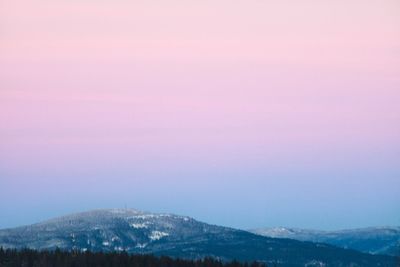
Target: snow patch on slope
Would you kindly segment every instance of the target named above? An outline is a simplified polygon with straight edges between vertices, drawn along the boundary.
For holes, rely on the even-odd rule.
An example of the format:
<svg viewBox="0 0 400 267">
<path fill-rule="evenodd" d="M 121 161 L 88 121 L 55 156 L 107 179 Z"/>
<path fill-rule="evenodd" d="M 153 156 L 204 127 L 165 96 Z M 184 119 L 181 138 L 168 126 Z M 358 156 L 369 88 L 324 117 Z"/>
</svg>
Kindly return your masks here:
<svg viewBox="0 0 400 267">
<path fill-rule="evenodd" d="M 169 236 L 169 234 L 165 232 L 157 231 L 152 231 L 149 237 L 152 241 L 159 240 L 164 237 Z"/>
<path fill-rule="evenodd" d="M 133 228 L 138 229 L 148 228 L 148 224 L 146 223 L 132 223 L 129 225 Z"/>
</svg>

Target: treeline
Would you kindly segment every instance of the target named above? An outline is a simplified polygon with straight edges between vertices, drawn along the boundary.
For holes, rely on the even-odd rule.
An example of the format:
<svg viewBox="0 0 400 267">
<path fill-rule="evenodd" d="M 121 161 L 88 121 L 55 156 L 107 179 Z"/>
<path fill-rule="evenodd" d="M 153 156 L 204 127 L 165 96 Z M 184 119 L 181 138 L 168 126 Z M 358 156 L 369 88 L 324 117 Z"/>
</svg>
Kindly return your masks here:
<svg viewBox="0 0 400 267">
<path fill-rule="evenodd" d="M 19 250 L 9 249 L 4 250 L 0 247 L 0 267 L 268 267 L 264 264 L 255 262 L 251 263 L 241 263 L 237 261 L 225 262 L 211 258 L 207 258 L 199 260 L 191 260 L 177 259 L 164 256 L 158 257 L 151 255 L 129 254 L 125 252 L 118 253 L 116 252 L 109 253 L 97 252 L 63 251 L 58 249 L 53 251 L 39 251 L 28 249 Z"/>
</svg>

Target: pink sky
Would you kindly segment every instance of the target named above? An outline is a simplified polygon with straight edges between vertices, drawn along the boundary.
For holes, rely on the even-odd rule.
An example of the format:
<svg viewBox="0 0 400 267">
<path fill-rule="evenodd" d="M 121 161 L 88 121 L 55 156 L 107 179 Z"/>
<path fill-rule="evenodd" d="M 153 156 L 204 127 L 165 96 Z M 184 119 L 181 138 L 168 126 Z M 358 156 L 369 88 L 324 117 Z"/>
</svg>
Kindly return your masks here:
<svg viewBox="0 0 400 267">
<path fill-rule="evenodd" d="M 318 214 L 318 208 L 307 202 L 306 194 L 318 196 L 334 187 L 338 194 L 342 188 L 338 185 L 345 183 L 349 185 L 347 201 L 353 201 L 352 195 L 366 195 L 354 204 L 366 219 L 377 210 L 365 208 L 367 204 L 379 202 L 376 208 L 386 206 L 387 210 L 380 221 L 370 223 L 400 223 L 399 206 L 393 203 L 396 194 L 400 195 L 399 169 L 400 137 L 400 4 L 396 1 L 224 1 L 132 1 L 0 0 L 0 197 L 14 194 L 26 183 L 39 191 L 40 196 L 30 192 L 30 197 L 43 207 L 49 186 L 64 185 L 64 191 L 84 196 L 81 191 L 71 187 L 69 183 L 88 185 L 100 177 L 102 182 L 91 192 L 95 198 L 117 180 L 126 187 L 141 185 L 141 201 L 124 196 L 137 208 L 160 209 L 182 212 L 190 211 L 190 199 L 187 207 L 163 206 L 156 201 L 152 204 L 145 204 L 146 194 L 159 185 L 158 191 L 164 197 L 162 188 L 174 185 L 182 191 L 192 192 L 194 207 L 202 188 L 213 183 L 220 185 L 231 182 L 233 191 L 240 190 L 247 183 L 273 190 L 299 183 L 307 213 Z M 299 200 L 288 198 L 280 209 L 257 220 L 267 225 L 269 216 L 290 218 L 291 205 Z M 323 222 L 321 227 L 339 227 L 343 219 L 338 211 L 332 215 L 333 226 Z M 263 203 L 271 200 L 266 195 L 257 208 L 264 211 Z M 325 200 L 333 206 L 336 196 L 332 195 Z M 386 193 L 386 198 L 374 192 L 377 187 Z M 80 209 L 76 206 L 70 207 L 60 200 L 67 210 Z M 193 211 L 195 216 L 206 217 L 205 213 Z M 351 217 L 349 225 L 360 225 Z M 110 198 L 110 203 L 119 202 L 118 197 Z M 301 184 L 315 186 L 301 190 Z M 123 174 L 115 178 L 116 169 Z M 28 205 L 22 199 L 20 205 Z"/>
</svg>

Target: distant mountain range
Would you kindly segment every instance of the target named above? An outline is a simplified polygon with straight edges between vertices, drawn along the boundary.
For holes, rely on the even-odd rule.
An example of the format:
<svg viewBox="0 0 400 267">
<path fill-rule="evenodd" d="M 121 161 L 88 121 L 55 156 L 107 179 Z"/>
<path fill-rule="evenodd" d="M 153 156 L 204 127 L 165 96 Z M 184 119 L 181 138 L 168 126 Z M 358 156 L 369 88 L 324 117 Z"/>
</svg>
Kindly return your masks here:
<svg viewBox="0 0 400 267">
<path fill-rule="evenodd" d="M 262 228 L 249 231 L 266 237 L 281 238 L 288 238 L 297 240 L 331 244 L 340 247 L 353 249 L 367 253 L 376 254 L 383 254 L 396 256 L 400 256 L 400 227 L 374 227 L 357 229 L 334 231 L 322 231 L 291 228 Z"/>
<path fill-rule="evenodd" d="M 0 245 L 4 248 L 15 248 L 52 249 L 59 248 L 67 250 L 116 251 L 126 251 L 132 253 L 147 253 L 192 259 L 209 256 L 224 260 L 261 261 L 275 266 L 350 266 L 354 267 L 383 266 L 396 266 L 397 257 L 382 255 L 372 255 L 353 250 L 340 248 L 327 244 L 307 242 L 288 239 L 266 237 L 245 231 L 203 223 L 189 217 L 170 214 L 160 214 L 150 213 L 129 209 L 110 209 L 106 210 L 97 210 L 75 214 L 49 220 L 41 223 L 9 229 L 0 230 Z"/>
</svg>

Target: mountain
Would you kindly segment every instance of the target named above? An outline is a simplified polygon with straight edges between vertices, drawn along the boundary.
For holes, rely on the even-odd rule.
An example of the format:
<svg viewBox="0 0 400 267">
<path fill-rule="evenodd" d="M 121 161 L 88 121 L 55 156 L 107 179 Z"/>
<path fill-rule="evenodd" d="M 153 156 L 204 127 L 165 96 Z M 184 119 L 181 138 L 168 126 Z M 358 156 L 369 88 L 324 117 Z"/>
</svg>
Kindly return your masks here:
<svg viewBox="0 0 400 267">
<path fill-rule="evenodd" d="M 365 254 L 357 251 L 344 249 L 329 245 L 286 239 L 264 237 L 245 231 L 202 223 L 189 217 L 170 214 L 160 214 L 150 213 L 129 209 L 111 209 L 107 210 L 97 210 L 75 214 L 49 220 L 41 223 L 9 229 L 0 230 L 0 246 L 7 248 L 20 248 L 27 247 L 35 249 L 52 249 L 59 248 L 69 250 L 74 249 L 84 251 L 126 251 L 132 253 L 148 253 L 193 259 L 209 256 L 225 260 L 237 259 L 243 261 L 259 260 L 268 263 L 277 263 L 278 266 L 395 266 L 395 257 Z"/>
<path fill-rule="evenodd" d="M 383 254 L 396 256 L 400 256 L 400 227 L 374 227 L 357 229 L 334 231 L 323 231 L 289 228 L 284 228 L 266 228 L 251 230 L 250 232 L 264 236 L 278 238 L 287 238 L 305 241 L 317 242 L 330 244 L 344 248 L 349 248 L 372 254 Z"/>
</svg>

